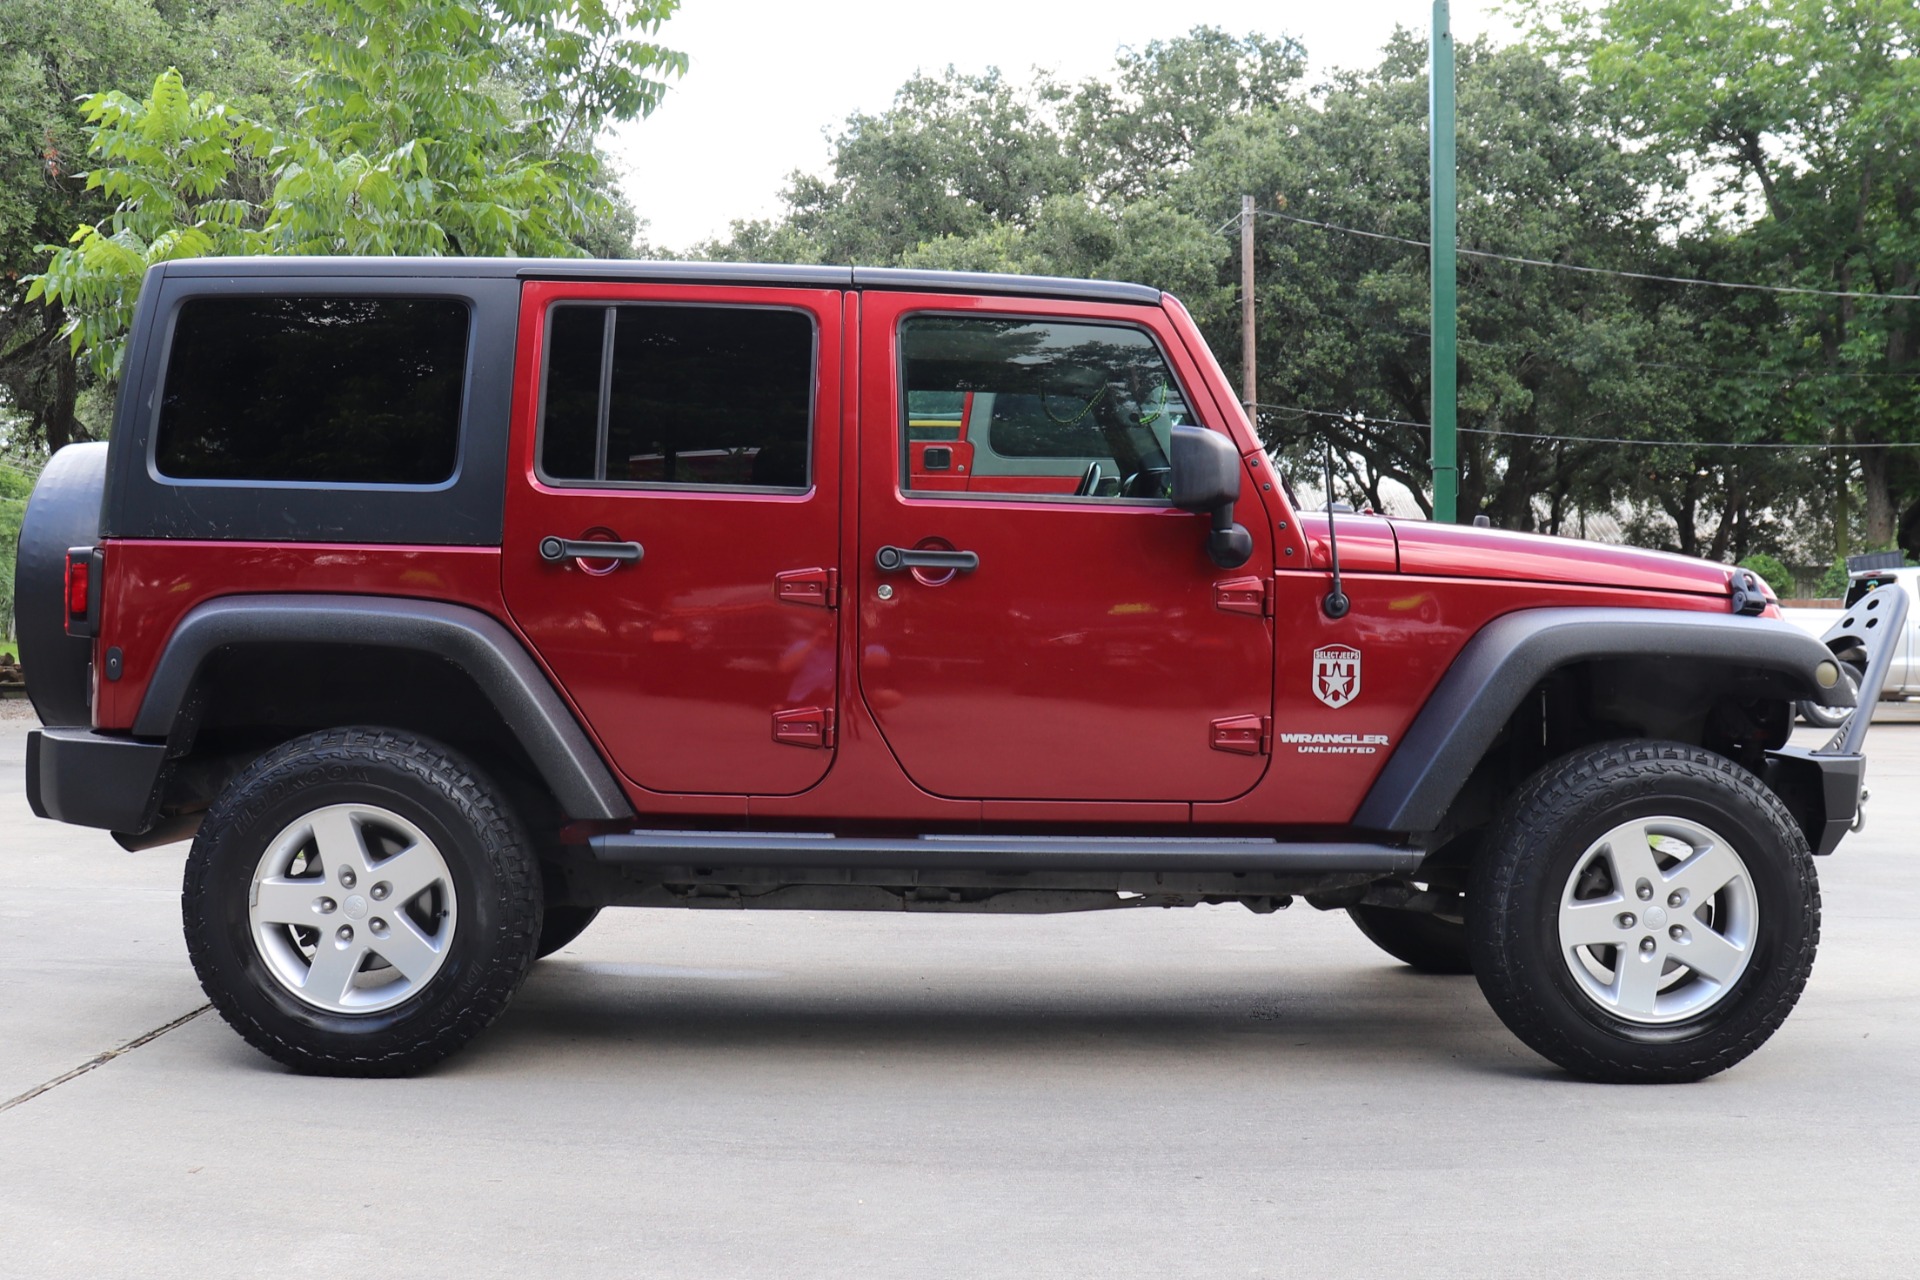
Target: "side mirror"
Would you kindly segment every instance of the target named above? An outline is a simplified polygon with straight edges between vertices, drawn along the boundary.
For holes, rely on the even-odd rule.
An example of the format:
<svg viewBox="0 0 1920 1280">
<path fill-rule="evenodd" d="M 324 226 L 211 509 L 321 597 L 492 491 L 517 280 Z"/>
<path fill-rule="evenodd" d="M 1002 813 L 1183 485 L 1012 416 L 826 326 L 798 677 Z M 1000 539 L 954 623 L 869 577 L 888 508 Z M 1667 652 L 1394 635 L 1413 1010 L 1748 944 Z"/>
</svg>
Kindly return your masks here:
<svg viewBox="0 0 1920 1280">
<path fill-rule="evenodd" d="M 1242 465 L 1238 452 L 1228 437 L 1199 426 L 1176 425 L 1171 430 L 1170 455 L 1173 505 L 1181 509 L 1211 515 L 1212 524 L 1208 541 L 1208 555 L 1220 569 L 1239 568 L 1251 558 L 1253 544 L 1250 532 L 1233 521 L 1233 509 L 1240 493 Z"/>
</svg>

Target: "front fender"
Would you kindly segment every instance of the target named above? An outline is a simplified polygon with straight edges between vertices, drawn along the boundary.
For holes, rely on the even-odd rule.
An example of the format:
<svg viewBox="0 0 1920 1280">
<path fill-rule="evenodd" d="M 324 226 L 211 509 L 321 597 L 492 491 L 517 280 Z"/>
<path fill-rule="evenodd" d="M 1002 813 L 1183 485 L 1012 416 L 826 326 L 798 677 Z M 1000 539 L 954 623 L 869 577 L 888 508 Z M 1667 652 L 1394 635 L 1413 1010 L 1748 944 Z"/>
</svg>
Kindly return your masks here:
<svg viewBox="0 0 1920 1280">
<path fill-rule="evenodd" d="M 1815 669 L 1833 660 L 1827 648 L 1797 628 L 1780 620 L 1727 614 L 1622 608 L 1539 608 L 1509 613 L 1489 623 L 1464 646 L 1388 761 L 1354 817 L 1354 824 L 1367 830 L 1423 835 L 1438 830 L 1456 797 L 1522 701 L 1548 675 L 1571 664 L 1597 659 L 1668 658 L 1769 672 L 1781 677 L 1792 698 L 1833 706 L 1851 705 L 1844 683 L 1821 684 Z"/>
</svg>

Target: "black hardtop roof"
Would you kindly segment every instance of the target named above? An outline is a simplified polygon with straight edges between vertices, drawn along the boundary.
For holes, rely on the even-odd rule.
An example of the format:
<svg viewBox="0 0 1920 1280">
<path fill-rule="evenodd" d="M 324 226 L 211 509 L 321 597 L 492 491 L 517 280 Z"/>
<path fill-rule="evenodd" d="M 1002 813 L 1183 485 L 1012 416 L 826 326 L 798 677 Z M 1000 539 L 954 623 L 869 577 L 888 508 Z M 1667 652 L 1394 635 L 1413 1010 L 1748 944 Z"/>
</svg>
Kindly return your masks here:
<svg viewBox="0 0 1920 1280">
<path fill-rule="evenodd" d="M 1159 304 L 1161 291 L 1139 284 L 1022 275 L 867 267 L 570 259 L 418 257 L 319 257 L 263 256 L 174 260 L 156 267 L 155 272 L 190 278 L 266 279 L 375 278 L 501 278 L 627 281 L 691 284 L 722 284 L 944 292 Z"/>
</svg>

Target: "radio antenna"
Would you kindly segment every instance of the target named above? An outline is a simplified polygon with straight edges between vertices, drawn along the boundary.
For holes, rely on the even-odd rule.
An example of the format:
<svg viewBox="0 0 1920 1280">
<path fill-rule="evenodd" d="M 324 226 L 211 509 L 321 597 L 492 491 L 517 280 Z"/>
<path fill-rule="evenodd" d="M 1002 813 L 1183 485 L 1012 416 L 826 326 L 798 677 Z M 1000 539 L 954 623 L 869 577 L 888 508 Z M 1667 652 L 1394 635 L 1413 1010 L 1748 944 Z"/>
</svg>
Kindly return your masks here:
<svg viewBox="0 0 1920 1280">
<path fill-rule="evenodd" d="M 1328 517 L 1328 533 L 1332 582 L 1331 590 L 1322 600 L 1322 610 L 1328 618 L 1338 620 L 1350 611 L 1350 600 L 1343 590 L 1336 527 L 1336 520 L 1330 440 L 1323 438 L 1323 451 L 1326 492 L 1326 509 Z"/>
</svg>

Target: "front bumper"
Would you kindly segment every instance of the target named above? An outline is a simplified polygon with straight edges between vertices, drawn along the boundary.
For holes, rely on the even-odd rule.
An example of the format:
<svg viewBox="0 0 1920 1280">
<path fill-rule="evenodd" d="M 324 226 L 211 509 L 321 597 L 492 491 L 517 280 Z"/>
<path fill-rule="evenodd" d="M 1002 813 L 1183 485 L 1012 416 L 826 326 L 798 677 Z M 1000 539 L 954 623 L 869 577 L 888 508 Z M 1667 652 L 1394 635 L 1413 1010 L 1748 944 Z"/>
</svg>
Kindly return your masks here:
<svg viewBox="0 0 1920 1280">
<path fill-rule="evenodd" d="M 1821 638 L 1832 654 L 1859 662 L 1862 671 L 1855 710 L 1829 742 L 1815 749 L 1785 747 L 1769 752 L 1768 782 L 1801 816 L 1815 854 L 1829 854 L 1859 819 L 1865 769 L 1864 746 L 1872 715 L 1887 678 L 1896 648 L 1905 639 L 1909 602 L 1905 590 L 1896 583 L 1878 588 L 1841 611 L 1841 618 Z"/>
<path fill-rule="evenodd" d="M 1830 854 L 1859 819 L 1866 761 L 1863 754 L 1825 754 L 1823 749 L 1786 746 L 1768 753 L 1767 783 L 1800 818 L 1815 855 Z"/>
<path fill-rule="evenodd" d="M 32 810 L 39 817 L 124 833 L 142 833 L 151 826 L 158 801 L 157 790 L 166 752 L 165 744 L 100 734 L 86 728 L 43 728 L 29 732 L 26 756 L 26 794 Z"/>
</svg>

